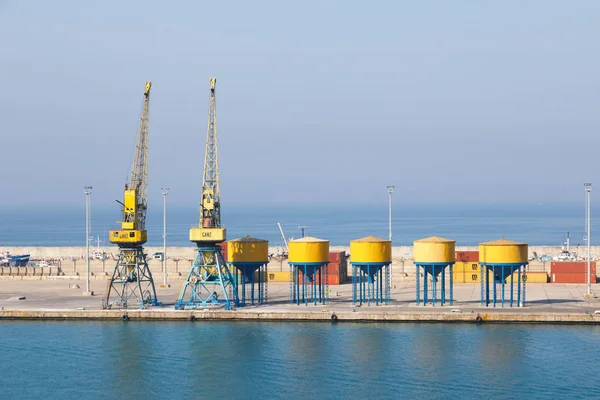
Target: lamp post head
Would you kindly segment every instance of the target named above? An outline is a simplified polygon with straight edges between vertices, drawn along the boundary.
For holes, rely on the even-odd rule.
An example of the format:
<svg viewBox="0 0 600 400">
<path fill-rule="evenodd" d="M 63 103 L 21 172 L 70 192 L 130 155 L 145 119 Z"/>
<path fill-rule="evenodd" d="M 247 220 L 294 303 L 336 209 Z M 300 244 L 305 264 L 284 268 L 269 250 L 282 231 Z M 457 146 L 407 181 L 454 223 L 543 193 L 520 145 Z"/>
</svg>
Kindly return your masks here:
<svg viewBox="0 0 600 400">
<path fill-rule="evenodd" d="M 388 193 L 390 193 L 390 194 L 394 192 L 394 190 L 395 186 L 393 185 L 388 185 L 387 188 L 388 189 Z"/>
<path fill-rule="evenodd" d="M 84 191 L 86 195 L 91 193 L 92 186 L 84 186 Z"/>
<path fill-rule="evenodd" d="M 168 194 L 169 190 L 169 188 L 161 188 L 161 192 L 165 197 Z"/>
<path fill-rule="evenodd" d="M 584 183 L 584 187 L 587 192 L 591 192 L 592 188 L 592 183 Z"/>
</svg>

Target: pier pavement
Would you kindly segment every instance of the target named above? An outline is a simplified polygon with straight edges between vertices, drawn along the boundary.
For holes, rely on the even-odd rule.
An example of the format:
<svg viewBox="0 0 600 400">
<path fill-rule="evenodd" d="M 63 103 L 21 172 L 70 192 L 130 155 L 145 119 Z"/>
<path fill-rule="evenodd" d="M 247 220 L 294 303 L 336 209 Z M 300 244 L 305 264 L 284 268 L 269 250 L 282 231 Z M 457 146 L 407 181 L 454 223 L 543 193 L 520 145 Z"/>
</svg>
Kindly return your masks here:
<svg viewBox="0 0 600 400">
<path fill-rule="evenodd" d="M 426 307 L 415 305 L 414 281 L 397 282 L 391 292 L 391 305 L 352 305 L 352 284 L 330 286 L 330 301 L 326 304 L 295 305 L 289 303 L 289 283 L 269 283 L 269 304 L 240 307 L 228 312 L 221 307 L 207 307 L 196 310 L 174 310 L 174 305 L 179 293 L 181 281 L 175 282 L 169 287 L 157 287 L 157 296 L 164 305 L 146 310 L 133 309 L 123 310 L 102 310 L 101 305 L 107 282 L 92 280 L 91 285 L 94 296 L 83 296 L 85 280 L 22 280 L 0 281 L 0 319 L 121 319 L 126 314 L 131 320 L 140 319 L 172 320 L 207 319 L 291 320 L 352 321 L 491 322 L 600 323 L 600 301 L 595 293 L 600 293 L 600 284 L 592 285 L 593 297 L 585 296 L 587 286 L 576 284 L 527 284 L 527 302 L 525 307 L 486 307 L 480 306 L 480 284 L 455 284 L 453 305 Z"/>
</svg>

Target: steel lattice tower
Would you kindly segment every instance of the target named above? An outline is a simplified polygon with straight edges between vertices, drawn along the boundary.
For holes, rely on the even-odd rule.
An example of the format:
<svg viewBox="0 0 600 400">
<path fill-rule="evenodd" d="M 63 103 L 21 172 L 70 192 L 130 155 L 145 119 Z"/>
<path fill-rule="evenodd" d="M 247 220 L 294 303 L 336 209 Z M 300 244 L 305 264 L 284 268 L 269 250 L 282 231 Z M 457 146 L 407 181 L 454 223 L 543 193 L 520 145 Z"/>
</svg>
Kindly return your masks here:
<svg viewBox="0 0 600 400">
<path fill-rule="evenodd" d="M 121 229 L 110 231 L 110 242 L 119 245 L 119 256 L 112 276 L 108 284 L 107 292 L 103 302 L 103 308 L 110 308 L 114 305 L 124 308 L 132 306 L 144 308 L 148 305 L 156 305 L 160 304 L 157 299 L 153 278 L 144 253 L 143 245 L 147 240 L 147 232 L 145 228 L 147 205 L 148 155 L 149 106 L 151 82 L 146 82 L 145 86 L 142 113 L 139 128 L 134 159 L 128 182 L 125 186 L 123 202 L 119 202 L 122 206 L 123 219 L 121 223 Z"/>
<path fill-rule="evenodd" d="M 202 198 L 200 206 L 200 226 L 190 229 L 190 240 L 198 245 L 197 254 L 183 285 L 175 309 L 204 307 L 211 305 L 224 304 L 226 309 L 231 309 L 235 305 L 240 305 L 234 278 L 229 269 L 223 257 L 219 243 L 226 241 L 226 231 L 221 225 L 218 155 L 218 143 L 216 113 L 216 78 L 210 78 L 210 90 L 208 124 L 202 190 Z"/>
</svg>

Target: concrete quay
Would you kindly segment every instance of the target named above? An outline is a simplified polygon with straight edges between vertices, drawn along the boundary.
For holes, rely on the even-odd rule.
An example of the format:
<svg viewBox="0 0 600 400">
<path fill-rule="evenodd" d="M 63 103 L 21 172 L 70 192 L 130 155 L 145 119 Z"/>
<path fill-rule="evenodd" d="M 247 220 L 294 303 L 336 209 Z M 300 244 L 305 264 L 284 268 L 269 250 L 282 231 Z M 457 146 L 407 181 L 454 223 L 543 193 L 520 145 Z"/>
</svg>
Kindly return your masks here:
<svg viewBox="0 0 600 400">
<path fill-rule="evenodd" d="M 157 296 L 164 305 L 143 310 L 136 309 L 118 310 L 102 310 L 101 305 L 107 282 L 91 281 L 91 290 L 95 292 L 96 296 L 82 296 L 86 283 L 81 280 L 17 280 L 12 281 L 0 281 L 0 320 L 18 319 L 37 320 L 107 320 L 122 321 L 125 314 L 130 321 L 143 320 L 218 321 L 222 320 L 283 321 L 360 322 L 518 323 L 581 324 L 600 324 L 600 301 L 595 293 L 600 293 L 600 284 L 591 285 L 594 295 L 589 298 L 585 296 L 585 285 L 571 284 L 530 284 L 527 288 L 527 302 L 525 307 L 480 307 L 480 286 L 476 284 L 455 284 L 455 300 L 453 305 L 430 307 L 416 306 L 414 300 L 414 282 L 397 282 L 391 293 L 392 301 L 390 305 L 352 305 L 351 284 L 330 286 L 330 302 L 324 305 L 297 305 L 289 303 L 289 283 L 269 283 L 269 304 L 240 307 L 228 312 L 221 306 L 212 306 L 195 310 L 174 310 L 174 304 L 179 294 L 180 282 L 174 283 L 169 287 L 157 287 Z"/>
</svg>

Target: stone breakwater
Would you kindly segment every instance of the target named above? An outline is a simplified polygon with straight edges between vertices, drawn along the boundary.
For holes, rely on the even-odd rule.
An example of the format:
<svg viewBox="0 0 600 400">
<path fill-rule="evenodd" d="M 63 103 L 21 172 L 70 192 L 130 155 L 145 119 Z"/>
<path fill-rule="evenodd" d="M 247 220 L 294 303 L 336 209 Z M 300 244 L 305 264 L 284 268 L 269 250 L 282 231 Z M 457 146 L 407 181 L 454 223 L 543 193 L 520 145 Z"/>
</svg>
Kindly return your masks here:
<svg viewBox="0 0 600 400">
<path fill-rule="evenodd" d="M 0 251 L 7 251 L 13 254 L 30 254 L 33 259 L 57 259 L 61 260 L 80 259 L 84 258 L 85 254 L 85 246 L 63 247 L 31 246 L 17 246 L 9 247 L 1 246 Z M 194 245 L 184 247 L 180 246 L 171 246 L 167 247 L 167 254 L 169 259 L 194 259 L 196 250 Z M 535 253 L 539 255 L 557 256 L 561 250 L 561 246 L 529 246 L 529 258 L 533 257 Z M 413 254 L 413 246 L 394 246 L 392 249 L 392 257 L 396 260 L 412 260 Z M 110 255 L 116 256 L 118 252 L 117 246 L 100 246 L 102 247 L 90 246 L 90 252 L 98 250 L 105 252 Z M 164 251 L 162 247 L 145 247 L 146 253 L 150 256 L 155 253 Z M 456 251 L 473 251 L 478 250 L 478 246 L 457 246 Z M 595 256 L 600 256 L 600 246 L 591 246 L 591 250 L 592 258 L 598 258 Z M 350 251 L 349 246 L 331 246 L 330 251 Z M 572 247 L 572 250 L 576 251 L 582 256 L 586 255 L 586 247 Z M 269 246 L 269 252 L 275 254 L 282 249 L 278 246 Z"/>
</svg>

